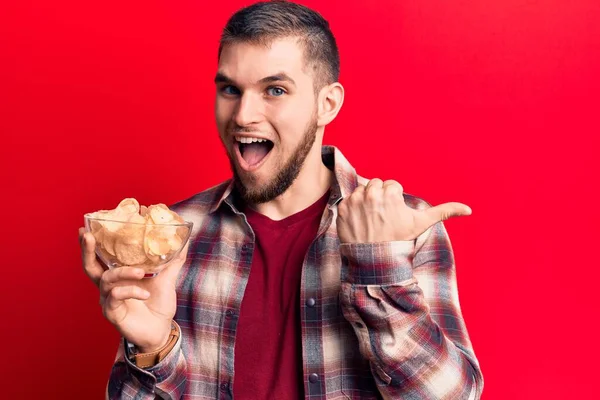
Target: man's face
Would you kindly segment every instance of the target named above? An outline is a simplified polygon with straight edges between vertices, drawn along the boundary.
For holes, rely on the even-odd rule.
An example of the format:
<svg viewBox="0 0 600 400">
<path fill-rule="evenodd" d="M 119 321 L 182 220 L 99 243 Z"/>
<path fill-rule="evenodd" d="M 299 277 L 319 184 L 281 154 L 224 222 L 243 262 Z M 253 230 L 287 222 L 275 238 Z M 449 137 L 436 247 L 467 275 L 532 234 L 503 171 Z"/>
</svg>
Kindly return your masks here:
<svg viewBox="0 0 600 400">
<path fill-rule="evenodd" d="M 230 161 L 237 187 L 245 201 L 251 203 L 262 203 L 272 200 L 287 190 L 297 176 L 306 157 L 314 144 L 317 130 L 316 102 L 312 76 L 304 70 L 303 50 L 297 43 L 295 38 L 276 39 L 268 46 L 246 43 L 238 43 L 225 45 L 220 56 L 217 76 L 215 80 L 217 86 L 215 106 L 215 113 L 218 130 Z"/>
</svg>

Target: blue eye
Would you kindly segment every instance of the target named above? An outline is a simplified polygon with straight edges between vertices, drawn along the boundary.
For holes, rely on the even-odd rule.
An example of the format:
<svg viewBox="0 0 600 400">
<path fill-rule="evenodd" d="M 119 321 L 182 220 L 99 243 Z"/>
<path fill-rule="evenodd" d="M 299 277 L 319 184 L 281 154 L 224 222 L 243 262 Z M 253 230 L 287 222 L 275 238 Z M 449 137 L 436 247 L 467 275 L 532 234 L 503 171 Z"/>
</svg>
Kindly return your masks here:
<svg viewBox="0 0 600 400">
<path fill-rule="evenodd" d="M 286 92 L 283 88 L 279 87 L 269 87 L 267 90 L 268 94 L 275 97 L 279 97 L 286 93 Z"/>
<path fill-rule="evenodd" d="M 238 95 L 240 94 L 239 89 L 236 88 L 236 87 L 229 85 L 225 86 L 220 90 L 224 93 L 230 95 Z"/>
</svg>

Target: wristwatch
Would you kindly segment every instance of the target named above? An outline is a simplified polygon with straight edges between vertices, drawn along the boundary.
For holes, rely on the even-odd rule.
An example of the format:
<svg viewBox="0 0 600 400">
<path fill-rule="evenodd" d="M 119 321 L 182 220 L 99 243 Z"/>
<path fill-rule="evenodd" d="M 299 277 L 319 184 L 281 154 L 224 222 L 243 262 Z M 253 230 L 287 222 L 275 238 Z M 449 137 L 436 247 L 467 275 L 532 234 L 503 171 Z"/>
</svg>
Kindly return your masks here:
<svg viewBox="0 0 600 400">
<path fill-rule="evenodd" d="M 140 353 L 135 345 L 127 342 L 128 352 L 128 357 L 130 361 L 140 368 L 149 368 L 156 365 L 165 358 L 174 347 L 180 335 L 180 329 L 176 322 L 172 321 L 170 334 L 166 344 L 164 346 L 153 352 L 147 353 Z"/>
</svg>

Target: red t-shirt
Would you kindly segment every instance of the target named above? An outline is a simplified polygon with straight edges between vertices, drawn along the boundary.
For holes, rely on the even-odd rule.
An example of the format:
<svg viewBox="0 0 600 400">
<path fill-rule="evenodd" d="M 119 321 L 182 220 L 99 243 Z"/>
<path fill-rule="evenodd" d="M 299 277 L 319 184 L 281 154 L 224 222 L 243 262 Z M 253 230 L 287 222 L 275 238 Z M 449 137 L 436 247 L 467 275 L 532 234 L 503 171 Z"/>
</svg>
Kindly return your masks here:
<svg viewBox="0 0 600 400">
<path fill-rule="evenodd" d="M 235 369 L 233 393 L 236 400 L 245 399 L 251 400 L 272 399 L 303 399 L 304 395 L 299 296 L 303 261 L 309 247 L 317 234 L 322 214 L 327 204 L 328 192 L 322 198 L 307 208 L 280 221 L 275 221 L 247 207 L 242 208 L 255 234 L 256 240 L 250 274 L 242 303 L 238 321 L 235 348 Z"/>
</svg>

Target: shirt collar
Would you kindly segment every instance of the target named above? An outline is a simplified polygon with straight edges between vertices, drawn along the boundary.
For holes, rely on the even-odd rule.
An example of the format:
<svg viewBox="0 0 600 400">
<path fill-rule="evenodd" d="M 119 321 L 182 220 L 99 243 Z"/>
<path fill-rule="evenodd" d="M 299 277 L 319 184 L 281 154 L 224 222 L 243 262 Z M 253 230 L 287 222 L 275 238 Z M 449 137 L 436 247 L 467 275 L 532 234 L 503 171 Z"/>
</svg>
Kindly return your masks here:
<svg viewBox="0 0 600 400">
<path fill-rule="evenodd" d="M 350 195 L 358 185 L 358 178 L 355 170 L 337 147 L 329 145 L 324 145 L 321 150 L 323 163 L 334 172 L 335 179 L 331 189 L 330 196 L 328 202 L 328 207 L 331 208 L 344 198 Z M 231 179 L 223 185 L 224 190 L 216 195 L 213 204 L 210 206 L 209 213 L 216 211 L 224 201 L 234 210 L 233 191 L 234 186 L 233 179 Z"/>
</svg>

